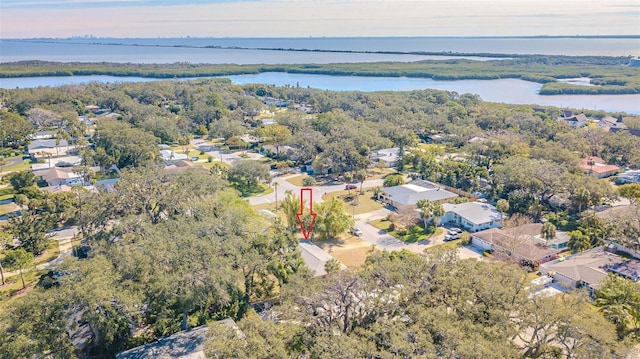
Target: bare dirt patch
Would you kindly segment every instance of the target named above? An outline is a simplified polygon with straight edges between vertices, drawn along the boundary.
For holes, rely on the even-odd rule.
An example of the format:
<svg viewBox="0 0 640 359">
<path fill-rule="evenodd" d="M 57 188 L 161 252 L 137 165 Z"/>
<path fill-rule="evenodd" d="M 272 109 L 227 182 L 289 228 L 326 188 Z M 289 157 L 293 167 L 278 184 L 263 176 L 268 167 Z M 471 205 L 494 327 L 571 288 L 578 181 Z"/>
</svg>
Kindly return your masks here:
<svg viewBox="0 0 640 359">
<path fill-rule="evenodd" d="M 365 262 L 366 258 L 372 251 L 372 245 L 363 240 L 358 237 L 348 235 L 341 239 L 315 242 L 317 245 L 336 259 L 348 267 L 352 268 L 361 266 Z"/>
</svg>

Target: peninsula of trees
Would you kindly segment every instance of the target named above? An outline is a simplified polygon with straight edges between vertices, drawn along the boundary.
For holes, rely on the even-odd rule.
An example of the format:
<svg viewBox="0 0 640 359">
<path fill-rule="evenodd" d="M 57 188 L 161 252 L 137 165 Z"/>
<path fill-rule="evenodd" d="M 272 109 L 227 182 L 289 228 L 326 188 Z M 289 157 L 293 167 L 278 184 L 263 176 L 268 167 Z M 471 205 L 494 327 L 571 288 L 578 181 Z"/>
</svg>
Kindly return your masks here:
<svg viewBox="0 0 640 359">
<path fill-rule="evenodd" d="M 572 94 L 640 94 L 640 73 L 636 67 L 629 66 L 629 57 L 593 57 L 537 55 L 522 55 L 514 58 L 486 61 L 477 61 L 461 59 L 443 60 L 429 60 L 409 63 L 389 62 L 358 64 L 292 64 L 268 65 L 202 64 L 181 63 L 167 64 L 69 63 L 34 61 L 25 61 L 0 64 L 0 77 L 51 76 L 107 75 L 118 76 L 134 76 L 154 78 L 175 78 L 221 76 L 270 72 L 279 72 L 349 76 L 405 77 L 428 78 L 436 80 L 459 80 L 470 79 L 485 80 L 515 78 L 544 84 L 540 91 L 541 95 Z M 563 79 L 589 77 L 593 86 L 582 86 L 557 81 Z"/>
</svg>

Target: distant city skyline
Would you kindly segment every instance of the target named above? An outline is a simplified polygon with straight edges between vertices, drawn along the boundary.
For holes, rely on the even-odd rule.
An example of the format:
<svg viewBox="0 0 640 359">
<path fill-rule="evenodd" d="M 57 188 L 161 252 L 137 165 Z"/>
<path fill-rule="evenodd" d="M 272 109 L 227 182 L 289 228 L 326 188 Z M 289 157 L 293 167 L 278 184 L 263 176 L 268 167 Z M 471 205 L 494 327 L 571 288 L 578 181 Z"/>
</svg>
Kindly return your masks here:
<svg viewBox="0 0 640 359">
<path fill-rule="evenodd" d="M 204 0 L 179 1 L 175 0 L 118 0 L 114 1 L 92 0 L 1 0 L 0 5 L 0 38 L 67 37 L 82 36 L 113 37 L 324 37 L 377 36 L 553 36 L 640 35 L 640 0 L 604 0 L 596 2 L 591 0 L 398 0 L 394 1 L 372 0 Z"/>
</svg>

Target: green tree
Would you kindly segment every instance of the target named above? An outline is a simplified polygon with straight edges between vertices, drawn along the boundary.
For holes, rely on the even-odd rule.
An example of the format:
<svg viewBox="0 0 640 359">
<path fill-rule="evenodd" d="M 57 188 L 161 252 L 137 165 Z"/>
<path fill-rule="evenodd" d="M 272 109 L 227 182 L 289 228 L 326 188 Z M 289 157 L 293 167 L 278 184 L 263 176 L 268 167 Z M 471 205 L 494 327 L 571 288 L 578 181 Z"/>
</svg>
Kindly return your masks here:
<svg viewBox="0 0 640 359">
<path fill-rule="evenodd" d="M 16 113 L 11 111 L 4 111 L 0 111 L 0 144 L 3 149 L 8 144 L 16 145 L 20 142 L 27 140 L 29 135 L 35 132 L 35 128 L 23 117 Z"/>
<path fill-rule="evenodd" d="M 300 211 L 300 205 L 301 207 L 300 199 L 297 195 L 290 190 L 287 189 L 285 199 L 282 201 L 281 206 L 286 218 L 287 227 L 289 231 L 295 231 L 298 226 L 297 215 Z M 303 206 L 306 207 L 306 204 Z"/>
<path fill-rule="evenodd" d="M 556 228 L 554 224 L 549 222 L 545 222 L 542 226 L 541 231 L 541 235 L 545 240 L 549 241 L 556 237 Z"/>
<path fill-rule="evenodd" d="M 12 186 L 16 192 L 21 193 L 28 187 L 32 187 L 36 183 L 36 179 L 35 175 L 31 172 L 25 171 L 18 171 L 20 172 L 15 172 L 10 175 L 9 180 Z"/>
<path fill-rule="evenodd" d="M 391 187 L 400 185 L 405 183 L 404 179 L 402 174 L 392 174 L 387 176 L 386 176 L 383 181 L 383 187 Z"/>
<path fill-rule="evenodd" d="M 341 269 L 341 264 L 337 259 L 333 258 L 332 258 L 326 262 L 324 266 L 325 272 L 329 274 L 337 272 Z"/>
<path fill-rule="evenodd" d="M 28 252 L 23 248 L 17 248 L 6 253 L 5 260 L 11 268 L 18 269 L 21 278 L 22 284 L 22 289 L 26 288 L 23 274 L 25 269 L 29 268 L 30 265 L 32 265 L 34 257 L 32 253 Z"/>
<path fill-rule="evenodd" d="M 237 160 L 229 171 L 228 176 L 229 181 L 235 185 L 237 189 L 244 194 L 252 192 L 259 191 L 259 182 L 269 182 L 271 178 L 268 167 L 261 162 L 252 160 L 246 160 Z"/>
<path fill-rule="evenodd" d="M 285 126 L 278 124 L 274 124 L 265 127 L 259 131 L 263 139 L 264 137 L 266 142 L 275 144 L 276 150 L 276 156 L 280 156 L 279 150 L 283 143 L 288 140 L 291 136 L 291 131 Z"/>
<path fill-rule="evenodd" d="M 211 128 L 209 132 L 209 138 L 213 139 L 216 138 L 222 138 L 226 141 L 235 136 L 241 136 L 247 132 L 247 128 L 243 126 L 240 122 L 227 118 L 223 118 L 217 121 L 216 121 L 211 124 Z"/>
<path fill-rule="evenodd" d="M 0 253 L 1 253 L 5 250 L 5 246 L 12 240 L 11 235 L 8 234 L 10 233 L 3 232 L 1 233 L 0 234 Z M 0 260 L 0 277 L 2 284 L 0 285 L 5 285 L 4 269 L 2 265 L 2 260 Z"/>
<path fill-rule="evenodd" d="M 319 233 L 322 239 L 336 238 L 339 234 L 345 232 L 349 227 L 353 225 L 353 220 L 349 214 L 345 210 L 344 202 L 336 197 L 332 197 L 329 201 L 314 204 L 314 209 L 317 215 L 314 231 Z"/>
<path fill-rule="evenodd" d="M 620 196 L 624 197 L 628 199 L 629 199 L 632 204 L 639 203 L 640 203 L 640 184 L 638 183 L 634 183 L 632 184 L 627 184 L 621 185 L 618 189 Z"/>
<path fill-rule="evenodd" d="M 509 203 L 507 200 L 503 199 L 499 199 L 496 204 L 496 209 L 505 217 L 508 212 L 510 208 Z"/>
<path fill-rule="evenodd" d="M 153 162 L 159 158 L 159 151 L 157 146 L 159 139 L 149 132 L 136 128 L 132 127 L 126 123 L 109 120 L 105 120 L 100 122 L 96 129 L 95 137 L 96 153 L 100 147 L 104 150 L 106 154 L 112 158 L 114 163 L 120 168 L 124 168 L 130 166 L 136 167 L 148 164 Z"/>
<path fill-rule="evenodd" d="M 602 284 L 597 293 L 597 297 L 594 303 L 608 320 L 614 324 L 620 337 L 624 336 L 629 328 L 640 329 L 640 284 L 633 282 L 630 280 L 611 273 Z"/>
<path fill-rule="evenodd" d="M 14 216 L 9 219 L 7 230 L 20 242 L 20 246 L 28 252 L 37 255 L 41 254 L 47 247 L 50 236 L 47 232 L 53 228 L 52 218 L 50 214 L 44 213 L 38 213 L 38 211 L 31 209 L 22 210 L 22 216 Z"/>
<path fill-rule="evenodd" d="M 434 215 L 434 209 L 433 202 L 430 201 L 426 199 L 422 199 L 417 202 L 417 206 L 420 211 L 420 216 L 423 221 L 424 229 L 425 233 L 427 232 L 428 224 L 431 219 Z"/>
<path fill-rule="evenodd" d="M 366 170 L 359 170 L 355 172 L 354 179 L 360 183 L 360 193 L 363 193 L 363 184 L 367 177 L 367 173 Z"/>
</svg>

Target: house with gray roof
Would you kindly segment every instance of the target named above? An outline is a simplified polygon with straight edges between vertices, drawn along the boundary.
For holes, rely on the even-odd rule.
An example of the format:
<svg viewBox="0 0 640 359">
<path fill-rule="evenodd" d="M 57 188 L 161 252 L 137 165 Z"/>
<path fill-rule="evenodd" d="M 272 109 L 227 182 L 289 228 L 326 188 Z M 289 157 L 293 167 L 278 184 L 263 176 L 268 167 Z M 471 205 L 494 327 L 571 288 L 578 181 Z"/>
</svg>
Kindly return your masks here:
<svg viewBox="0 0 640 359">
<path fill-rule="evenodd" d="M 453 198 L 458 197 L 458 195 L 443 188 L 443 187 L 431 182 L 422 180 L 418 180 L 402 185 L 383 188 L 378 195 L 378 199 L 398 209 L 408 209 L 415 206 L 419 200 L 423 199 L 440 202 Z"/>
<path fill-rule="evenodd" d="M 203 325 L 185 331 L 181 331 L 172 335 L 158 339 L 157 341 L 116 354 L 116 359 L 172 359 L 176 358 L 183 359 L 206 359 L 204 352 L 205 343 L 207 339 L 208 325 Z M 235 330 L 240 338 L 244 336 L 238 328 L 235 322 L 231 319 L 226 319 L 216 322 L 227 326 Z"/>
<path fill-rule="evenodd" d="M 569 288 L 586 288 L 593 296 L 598 289 L 602 281 L 611 273 L 622 275 L 636 282 L 640 279 L 640 262 L 636 259 L 626 259 L 602 247 L 597 247 L 565 258 L 562 257 L 558 259 L 541 265 L 540 270 L 541 274 L 547 274 L 551 276 L 556 283 L 560 283 Z"/>
<path fill-rule="evenodd" d="M 468 202 L 457 204 L 444 203 L 443 206 L 445 211 L 445 215 L 441 217 L 441 223 L 449 223 L 466 229 L 470 232 L 476 232 L 492 228 L 500 228 L 502 224 L 502 214 L 493 206 L 484 202 Z"/>
<path fill-rule="evenodd" d="M 312 272 L 314 277 L 324 276 L 328 273 L 325 270 L 325 263 L 334 258 L 319 247 L 308 240 L 304 240 L 299 242 L 299 246 L 301 253 L 302 258 L 307 266 Z M 345 265 L 341 264 L 342 269 L 346 269 Z"/>
<path fill-rule="evenodd" d="M 370 156 L 371 162 L 376 163 L 381 162 L 385 164 L 385 166 L 389 168 L 396 167 L 401 157 L 400 149 L 396 147 L 397 148 L 390 148 L 382 149 L 371 151 Z"/>
</svg>

